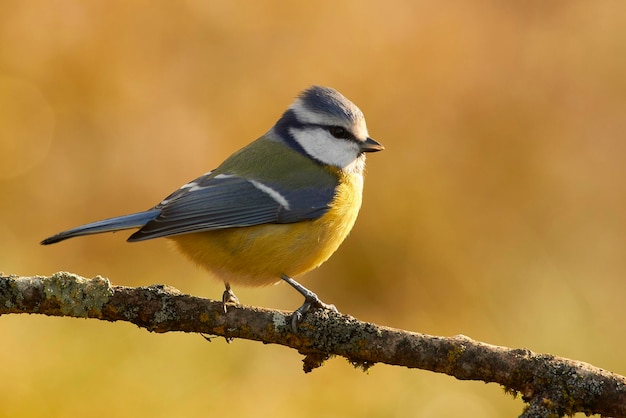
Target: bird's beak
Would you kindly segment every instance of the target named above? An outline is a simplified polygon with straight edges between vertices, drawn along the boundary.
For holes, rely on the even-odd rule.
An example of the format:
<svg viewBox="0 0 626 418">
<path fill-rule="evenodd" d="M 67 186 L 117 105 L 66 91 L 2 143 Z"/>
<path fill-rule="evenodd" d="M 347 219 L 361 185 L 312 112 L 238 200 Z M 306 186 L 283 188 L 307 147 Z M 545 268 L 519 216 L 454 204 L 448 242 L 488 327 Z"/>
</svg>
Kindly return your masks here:
<svg viewBox="0 0 626 418">
<path fill-rule="evenodd" d="M 379 151 L 384 150 L 384 146 L 375 140 L 371 138 L 368 137 L 365 141 L 361 142 L 360 143 L 360 151 L 363 152 L 375 152 Z"/>
</svg>

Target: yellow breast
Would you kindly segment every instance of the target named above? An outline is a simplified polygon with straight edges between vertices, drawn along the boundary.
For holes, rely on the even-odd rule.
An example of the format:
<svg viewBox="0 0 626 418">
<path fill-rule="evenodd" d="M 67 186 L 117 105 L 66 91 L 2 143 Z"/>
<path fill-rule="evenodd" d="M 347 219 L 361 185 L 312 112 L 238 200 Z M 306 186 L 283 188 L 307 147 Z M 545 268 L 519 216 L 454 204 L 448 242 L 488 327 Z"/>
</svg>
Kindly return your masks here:
<svg viewBox="0 0 626 418">
<path fill-rule="evenodd" d="M 336 196 L 326 214 L 316 220 L 287 224 L 266 224 L 248 227 L 226 229 L 187 234 L 170 237 L 176 244 L 178 248 L 194 262 L 207 270 L 218 279 L 234 284 L 253 286 L 269 285 L 279 281 L 282 275 L 295 277 L 316 268 L 331 256 L 347 236 L 355 223 L 361 205 L 363 182 L 362 175 L 342 174 L 343 178 L 338 187 Z"/>
</svg>

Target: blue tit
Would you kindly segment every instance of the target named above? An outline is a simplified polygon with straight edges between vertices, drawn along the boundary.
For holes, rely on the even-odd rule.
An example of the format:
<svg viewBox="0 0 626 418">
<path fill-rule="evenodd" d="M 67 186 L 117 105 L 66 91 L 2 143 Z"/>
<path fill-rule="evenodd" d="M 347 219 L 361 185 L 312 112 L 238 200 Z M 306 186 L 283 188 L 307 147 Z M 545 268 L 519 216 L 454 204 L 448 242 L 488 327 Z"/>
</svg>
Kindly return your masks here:
<svg viewBox="0 0 626 418">
<path fill-rule="evenodd" d="M 335 308 L 323 303 L 316 295 L 293 279 L 319 266 L 334 253 L 352 229 L 362 202 L 363 177 L 366 153 L 384 150 L 383 145 L 369 137 L 364 117 L 359 108 L 337 91 L 328 87 L 313 86 L 302 92 L 267 133 L 227 158 L 219 167 L 186 184 L 147 211 L 103 220 L 76 227 L 43 240 L 42 244 L 47 245 L 78 236 L 135 228 L 140 228 L 127 239 L 131 243 L 165 236 L 172 240 L 184 255 L 224 282 L 226 289 L 222 298 L 224 305 L 238 302 L 229 285 L 263 286 L 285 281 L 304 296 L 305 302 L 292 316 L 293 327 L 310 308 Z"/>
</svg>

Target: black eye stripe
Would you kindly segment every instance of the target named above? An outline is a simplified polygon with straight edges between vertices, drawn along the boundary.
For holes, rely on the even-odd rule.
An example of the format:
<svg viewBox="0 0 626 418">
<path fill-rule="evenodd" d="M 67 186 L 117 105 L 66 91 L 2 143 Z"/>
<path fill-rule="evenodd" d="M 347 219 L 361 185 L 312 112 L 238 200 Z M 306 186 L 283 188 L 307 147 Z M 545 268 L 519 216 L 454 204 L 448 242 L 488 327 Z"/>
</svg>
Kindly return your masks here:
<svg viewBox="0 0 626 418">
<path fill-rule="evenodd" d="M 335 138 L 348 140 L 360 143 L 361 141 L 356 138 L 352 132 L 345 128 L 341 126 L 337 125 L 321 125 L 310 123 L 299 123 L 299 129 L 313 128 L 322 129 L 327 131 Z"/>
<path fill-rule="evenodd" d="M 330 134 L 336 138 L 341 139 L 354 139 L 354 136 L 346 129 L 340 126 L 329 126 L 327 128 Z"/>
</svg>

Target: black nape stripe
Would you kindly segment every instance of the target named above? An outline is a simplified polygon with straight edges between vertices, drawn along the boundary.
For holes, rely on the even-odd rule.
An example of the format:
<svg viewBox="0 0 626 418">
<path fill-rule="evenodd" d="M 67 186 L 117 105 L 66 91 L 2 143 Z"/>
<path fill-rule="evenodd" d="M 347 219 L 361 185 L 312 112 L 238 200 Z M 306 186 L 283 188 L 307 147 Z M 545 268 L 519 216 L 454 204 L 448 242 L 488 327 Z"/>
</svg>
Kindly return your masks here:
<svg viewBox="0 0 626 418">
<path fill-rule="evenodd" d="M 285 143 L 295 150 L 305 155 L 309 155 L 300 144 L 295 139 L 290 131 L 291 128 L 302 129 L 308 126 L 314 126 L 311 124 L 307 124 L 303 123 L 298 120 L 294 111 L 289 108 L 282 116 L 275 125 L 273 129 L 279 137 L 285 141 Z"/>
</svg>

